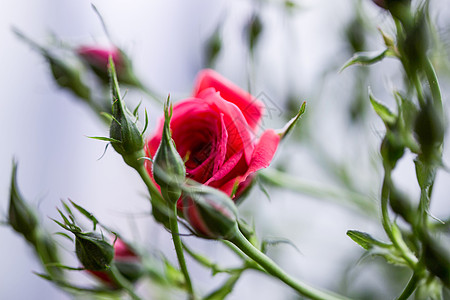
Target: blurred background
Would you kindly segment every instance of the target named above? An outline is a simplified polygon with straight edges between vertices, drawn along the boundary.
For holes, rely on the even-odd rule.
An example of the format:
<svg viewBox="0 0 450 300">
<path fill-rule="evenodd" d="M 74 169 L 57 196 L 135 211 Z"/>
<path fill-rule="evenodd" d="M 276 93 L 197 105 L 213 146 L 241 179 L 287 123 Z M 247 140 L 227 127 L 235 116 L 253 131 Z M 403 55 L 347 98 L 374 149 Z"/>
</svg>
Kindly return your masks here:
<svg viewBox="0 0 450 300">
<path fill-rule="evenodd" d="M 49 218 L 58 218 L 56 207 L 69 198 L 93 212 L 102 221 L 142 246 L 161 251 L 175 262 L 175 255 L 170 235 L 152 220 L 145 187 L 133 170 L 110 148 L 100 160 L 105 144 L 86 137 L 108 135 L 108 129 L 83 102 L 55 84 L 46 61 L 11 31 L 13 26 L 41 44 L 55 43 L 55 37 L 70 46 L 107 44 L 108 40 L 91 3 L 99 10 L 115 43 L 129 55 L 139 78 L 160 95 L 172 94 L 174 101 L 189 95 L 197 72 L 206 67 L 213 68 L 262 100 L 268 108 L 262 128 L 280 128 L 295 115 L 303 101 L 308 101 L 307 111 L 292 135 L 280 147 L 270 169 L 282 170 L 296 179 L 291 190 L 266 186 L 270 200 L 257 186 L 240 207 L 240 213 L 250 223 L 254 223 L 260 237 L 290 239 L 299 249 L 283 244 L 271 247 L 269 253 L 287 272 L 315 286 L 326 288 L 362 299 L 387 299 L 399 293 L 410 275 L 406 270 L 388 265 L 379 258 L 360 258 L 364 251 L 345 235 L 350 228 L 368 232 L 380 239 L 386 239 L 379 221 L 378 200 L 382 171 L 378 150 L 384 127 L 370 107 L 367 90 L 369 86 L 376 97 L 394 109 L 392 90 L 402 88 L 403 76 L 399 64 L 391 58 L 367 68 L 354 66 L 339 73 L 341 66 L 358 50 L 383 50 L 383 41 L 377 27 L 392 35 L 395 27 L 385 12 L 370 1 L 344 0 L 339 1 L 321 0 L 284 1 L 270 0 L 212 1 L 202 0 L 180 1 L 120 1 L 116 0 L 80 1 L 67 0 L 5 1 L 0 13 L 0 62 L 4 71 L 0 73 L 1 100 L 0 121 L 1 144 L 0 151 L 0 218 L 6 221 L 12 159 L 18 160 L 18 183 L 23 194 L 41 213 L 41 217 L 51 231 L 59 230 Z M 67 295 L 32 273 L 41 271 L 28 245 L 8 227 L 0 227 L 0 299 L 70 299 Z M 238 283 L 229 299 L 298 299 L 289 288 L 262 274 L 248 271 Z M 432 1 L 431 14 L 443 43 L 436 61 L 445 101 L 449 95 L 450 1 Z M 449 172 L 439 171 L 431 209 L 436 218 L 449 219 L 450 177 Z M 420 192 L 415 177 L 412 155 L 407 154 L 395 170 L 394 179 L 412 199 L 417 199 Z M 185 241 L 199 252 L 232 264 L 239 261 L 219 243 L 186 236 Z M 130 89 L 125 99 L 133 108 L 141 99 L 150 116 L 149 135 L 162 113 L 162 107 L 141 91 Z M 204 294 L 224 279 L 221 274 L 211 278 L 210 272 L 188 259 L 195 286 Z M 138 291 L 149 299 L 184 298 L 175 291 L 161 292 L 143 282 Z M 74 249 L 60 239 L 68 265 L 77 266 Z M 86 275 L 75 272 L 73 276 L 83 282 L 92 282 Z M 448 146 L 444 154 L 444 160 L 448 165 L 450 154 Z"/>
</svg>

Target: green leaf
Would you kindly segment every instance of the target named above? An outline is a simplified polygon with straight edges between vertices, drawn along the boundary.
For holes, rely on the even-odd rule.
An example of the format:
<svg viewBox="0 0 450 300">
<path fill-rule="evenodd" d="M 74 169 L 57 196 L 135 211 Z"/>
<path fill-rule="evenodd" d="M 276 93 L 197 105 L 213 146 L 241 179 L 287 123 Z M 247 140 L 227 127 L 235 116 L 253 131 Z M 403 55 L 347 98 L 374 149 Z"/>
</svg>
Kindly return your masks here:
<svg viewBox="0 0 450 300">
<path fill-rule="evenodd" d="M 355 53 L 352 58 L 349 59 L 340 70 L 340 72 L 341 72 L 348 67 L 355 64 L 364 65 L 370 65 L 380 61 L 389 54 L 389 49 L 386 49 L 382 51 L 360 52 Z"/>
<path fill-rule="evenodd" d="M 375 239 L 367 233 L 353 230 L 347 230 L 347 235 L 355 242 L 359 245 L 366 250 L 369 250 L 376 246 L 383 248 L 390 248 L 390 245 L 382 242 Z"/>
<path fill-rule="evenodd" d="M 397 115 L 391 111 L 388 107 L 383 104 L 376 99 L 369 88 L 369 98 L 373 108 L 379 117 L 380 117 L 387 127 L 393 126 L 397 120 Z"/>
</svg>

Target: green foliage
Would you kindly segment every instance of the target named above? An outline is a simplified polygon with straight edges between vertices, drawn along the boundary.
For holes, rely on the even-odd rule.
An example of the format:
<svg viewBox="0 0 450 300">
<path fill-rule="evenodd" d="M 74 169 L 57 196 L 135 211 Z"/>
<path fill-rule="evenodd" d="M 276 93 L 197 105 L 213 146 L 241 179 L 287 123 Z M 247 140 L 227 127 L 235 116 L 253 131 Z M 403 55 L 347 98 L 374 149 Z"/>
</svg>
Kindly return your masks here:
<svg viewBox="0 0 450 300">
<path fill-rule="evenodd" d="M 341 72 L 348 67 L 356 64 L 365 66 L 370 65 L 371 65 L 380 61 L 386 57 L 391 55 L 389 49 L 386 49 L 381 51 L 365 52 L 358 52 L 353 55 L 353 57 L 348 60 L 343 66 L 340 70 Z"/>
</svg>

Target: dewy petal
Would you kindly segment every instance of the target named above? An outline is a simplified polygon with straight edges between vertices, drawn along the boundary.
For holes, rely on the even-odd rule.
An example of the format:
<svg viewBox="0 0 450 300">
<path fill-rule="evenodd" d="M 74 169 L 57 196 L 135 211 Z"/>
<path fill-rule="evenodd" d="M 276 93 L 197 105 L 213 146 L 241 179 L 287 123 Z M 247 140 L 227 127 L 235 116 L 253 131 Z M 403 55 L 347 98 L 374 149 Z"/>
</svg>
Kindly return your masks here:
<svg viewBox="0 0 450 300">
<path fill-rule="evenodd" d="M 236 105 L 240 109 L 251 129 L 255 130 L 260 121 L 263 114 L 264 104 L 259 100 L 232 82 L 211 69 L 204 69 L 197 76 L 193 93 L 193 96 L 196 97 L 203 91 L 208 88 L 213 88 L 220 93 L 222 98 Z"/>
</svg>

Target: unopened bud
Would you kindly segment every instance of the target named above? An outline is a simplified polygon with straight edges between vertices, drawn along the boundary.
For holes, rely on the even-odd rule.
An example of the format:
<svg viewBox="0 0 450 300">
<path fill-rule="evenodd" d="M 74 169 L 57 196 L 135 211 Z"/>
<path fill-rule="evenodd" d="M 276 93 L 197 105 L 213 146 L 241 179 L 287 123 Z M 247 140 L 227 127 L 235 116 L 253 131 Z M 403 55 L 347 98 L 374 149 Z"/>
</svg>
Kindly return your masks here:
<svg viewBox="0 0 450 300">
<path fill-rule="evenodd" d="M 124 242 L 119 238 L 118 238 L 114 244 L 114 255 L 113 262 L 118 269 L 122 276 L 124 276 L 128 281 L 133 282 L 137 281 L 143 274 L 143 267 L 140 259 L 138 255 Z M 113 280 L 106 271 L 97 271 L 87 270 L 92 274 L 99 279 L 108 285 L 113 288 L 117 288 L 117 287 Z"/>
<path fill-rule="evenodd" d="M 57 84 L 62 87 L 70 90 L 76 95 L 81 98 L 90 101 L 90 89 L 82 82 L 81 77 L 79 70 L 75 67 L 70 65 L 64 61 L 60 59 L 50 55 L 49 53 L 46 53 L 45 56 L 49 62 L 51 71 L 54 78 Z"/>
<path fill-rule="evenodd" d="M 9 218 L 9 223 L 13 229 L 17 232 L 21 234 L 30 242 L 34 243 L 34 235 L 39 223 L 37 215 L 32 207 L 25 202 L 18 189 L 16 176 L 17 170 L 17 165 L 13 162 L 13 167 L 12 174 L 10 190 L 10 199 L 8 216 Z"/>
<path fill-rule="evenodd" d="M 237 228 L 237 209 L 234 203 L 228 195 L 219 190 L 203 185 L 186 186 L 183 190 L 183 195 L 182 199 L 183 203 L 183 214 L 196 233 L 203 237 L 210 238 L 229 238 L 233 237 Z"/>
<path fill-rule="evenodd" d="M 156 182 L 160 187 L 163 198 L 173 204 L 177 202 L 181 195 L 181 185 L 185 179 L 186 171 L 184 163 L 177 150 L 174 142 L 171 136 L 170 125 L 172 110 L 171 104 L 169 107 L 169 100 L 168 98 L 165 108 L 165 118 L 161 142 L 155 154 L 152 169 L 154 178 Z"/>
<path fill-rule="evenodd" d="M 79 260 L 82 264 L 87 270 L 100 271 L 108 269 L 114 256 L 114 249 L 112 245 L 105 241 L 103 237 L 101 237 L 94 233 L 77 233 L 75 242 L 76 246 L 76 254 Z"/>
<path fill-rule="evenodd" d="M 404 152 L 404 146 L 401 139 L 396 132 L 388 130 L 381 144 L 380 151 L 381 155 L 383 158 L 385 164 L 388 164 L 389 168 L 394 168 L 398 160 L 403 156 Z"/>
<path fill-rule="evenodd" d="M 259 15 L 255 13 L 251 18 L 245 29 L 245 33 L 247 38 L 249 48 L 252 53 L 254 49 L 259 41 L 260 35 L 263 29 L 263 25 L 261 21 L 261 19 Z"/>
<path fill-rule="evenodd" d="M 121 154 L 125 162 L 130 166 L 135 167 L 137 163 L 137 159 L 146 155 L 143 151 L 144 143 L 142 135 L 137 126 L 135 118 L 125 106 L 121 97 L 116 73 L 113 61 L 110 58 L 110 69 L 112 80 L 112 90 L 113 98 L 112 111 L 113 119 L 110 128 L 110 133 L 111 143 L 114 149 L 120 154 Z"/>
<path fill-rule="evenodd" d="M 421 148 L 421 153 L 425 161 L 429 161 L 438 158 L 440 155 L 440 149 L 439 149 L 443 142 L 445 128 L 444 123 L 442 116 L 439 112 L 434 106 L 431 101 L 426 101 L 426 104 L 424 104 L 418 114 L 415 124 L 414 130 Z"/>
</svg>

